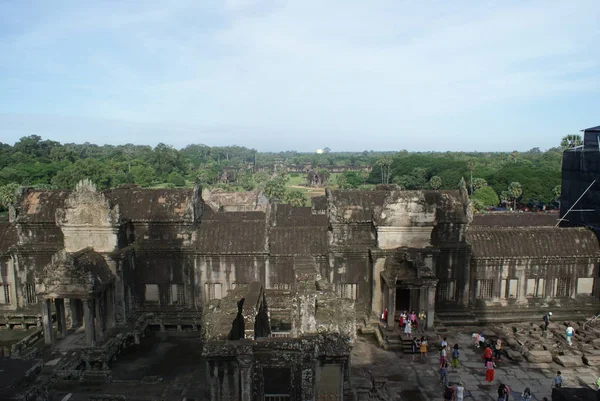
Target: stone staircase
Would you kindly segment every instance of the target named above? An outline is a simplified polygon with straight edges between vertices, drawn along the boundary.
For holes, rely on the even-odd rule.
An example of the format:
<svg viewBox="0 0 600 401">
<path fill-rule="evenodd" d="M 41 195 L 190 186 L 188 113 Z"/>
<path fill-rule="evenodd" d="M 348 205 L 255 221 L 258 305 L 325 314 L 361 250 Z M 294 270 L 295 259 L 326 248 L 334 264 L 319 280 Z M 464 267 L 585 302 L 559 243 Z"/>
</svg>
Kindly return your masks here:
<svg viewBox="0 0 600 401">
<path fill-rule="evenodd" d="M 383 348 L 388 351 L 401 352 L 411 354 L 412 352 L 412 338 L 407 338 L 399 331 L 395 330 L 391 330 L 383 329 L 384 339 Z"/>
</svg>

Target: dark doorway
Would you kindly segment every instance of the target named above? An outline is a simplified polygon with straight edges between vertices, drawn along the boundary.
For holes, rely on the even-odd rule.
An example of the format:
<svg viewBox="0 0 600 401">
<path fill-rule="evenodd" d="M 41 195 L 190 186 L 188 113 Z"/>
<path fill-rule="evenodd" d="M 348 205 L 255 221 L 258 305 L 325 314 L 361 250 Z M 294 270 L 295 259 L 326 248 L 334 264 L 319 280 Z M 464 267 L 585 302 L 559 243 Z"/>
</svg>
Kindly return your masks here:
<svg viewBox="0 0 600 401">
<path fill-rule="evenodd" d="M 398 288 L 396 291 L 396 312 L 399 313 L 406 311 L 410 313 L 410 290 L 408 289 L 402 289 Z"/>
<path fill-rule="evenodd" d="M 286 395 L 291 395 L 291 370 L 288 368 L 263 368 L 264 392 L 265 396 Z"/>
</svg>

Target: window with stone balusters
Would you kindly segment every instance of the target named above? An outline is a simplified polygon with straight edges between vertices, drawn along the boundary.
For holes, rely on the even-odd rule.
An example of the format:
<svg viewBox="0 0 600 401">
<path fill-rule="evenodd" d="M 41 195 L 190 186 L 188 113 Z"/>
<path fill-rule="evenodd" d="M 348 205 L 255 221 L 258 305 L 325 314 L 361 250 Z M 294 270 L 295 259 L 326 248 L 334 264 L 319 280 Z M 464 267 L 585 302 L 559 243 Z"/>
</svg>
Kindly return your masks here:
<svg viewBox="0 0 600 401">
<path fill-rule="evenodd" d="M 554 297 L 569 297 L 571 294 L 571 277 L 556 277 L 554 280 Z"/>
<path fill-rule="evenodd" d="M 478 299 L 493 299 L 493 291 L 494 279 L 481 279 L 477 280 L 476 293 Z"/>
<path fill-rule="evenodd" d="M 0 304 L 9 304 L 11 303 L 10 290 L 10 284 L 6 283 L 2 283 L 4 284 L 0 284 Z"/>
</svg>

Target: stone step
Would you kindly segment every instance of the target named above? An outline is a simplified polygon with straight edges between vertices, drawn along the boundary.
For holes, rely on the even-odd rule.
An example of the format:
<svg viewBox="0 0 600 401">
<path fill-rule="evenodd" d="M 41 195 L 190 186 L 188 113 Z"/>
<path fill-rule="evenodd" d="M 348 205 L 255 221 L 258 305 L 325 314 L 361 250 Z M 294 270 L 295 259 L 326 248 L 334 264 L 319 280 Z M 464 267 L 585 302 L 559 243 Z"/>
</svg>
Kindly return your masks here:
<svg viewBox="0 0 600 401">
<path fill-rule="evenodd" d="M 600 355 L 593 355 L 587 354 L 582 357 L 582 361 L 587 365 L 592 366 L 600 366 Z"/>
</svg>

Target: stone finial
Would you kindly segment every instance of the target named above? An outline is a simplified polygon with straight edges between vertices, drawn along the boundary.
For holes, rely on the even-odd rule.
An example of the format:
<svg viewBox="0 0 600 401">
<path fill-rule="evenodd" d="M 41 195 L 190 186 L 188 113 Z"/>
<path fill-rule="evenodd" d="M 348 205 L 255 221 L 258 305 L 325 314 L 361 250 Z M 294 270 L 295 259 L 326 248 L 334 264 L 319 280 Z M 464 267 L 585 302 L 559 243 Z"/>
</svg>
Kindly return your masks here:
<svg viewBox="0 0 600 401">
<path fill-rule="evenodd" d="M 85 179 L 79 181 L 76 185 L 75 190 L 80 192 L 87 191 L 93 192 L 97 192 L 97 188 L 95 184 L 89 178 L 85 178 Z"/>
</svg>

